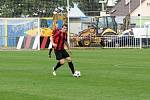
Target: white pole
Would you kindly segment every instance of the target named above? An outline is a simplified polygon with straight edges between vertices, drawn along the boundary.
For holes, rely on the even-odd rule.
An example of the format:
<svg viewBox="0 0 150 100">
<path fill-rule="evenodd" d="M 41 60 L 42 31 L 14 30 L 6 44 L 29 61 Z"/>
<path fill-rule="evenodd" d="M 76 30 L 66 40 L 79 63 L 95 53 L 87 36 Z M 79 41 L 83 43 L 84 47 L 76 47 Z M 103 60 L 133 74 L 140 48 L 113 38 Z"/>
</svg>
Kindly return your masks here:
<svg viewBox="0 0 150 100">
<path fill-rule="evenodd" d="M 140 1 L 140 29 L 141 27 L 141 17 L 142 13 L 141 15 L 142 11 L 141 4 L 141 0 Z M 140 36 L 140 48 L 142 48 L 142 38 Z"/>
<path fill-rule="evenodd" d="M 38 39 L 39 37 L 38 43 L 39 41 L 38 46 L 38 50 L 40 50 L 40 18 L 38 16 Z"/>
<path fill-rule="evenodd" d="M 70 26 L 69 22 L 70 24 L 69 19 L 69 9 L 70 5 L 69 4 L 69 0 L 67 0 L 67 15 L 68 27 L 68 43 L 70 47 L 70 32 L 69 34 L 70 30 Z"/>
<path fill-rule="evenodd" d="M 141 0 L 140 1 L 140 27 L 141 29 L 141 24 L 142 24 L 141 20 L 142 14 L 141 2 Z"/>
<path fill-rule="evenodd" d="M 129 15 L 131 11 L 130 8 L 131 10 L 130 0 L 129 1 Z"/>
</svg>

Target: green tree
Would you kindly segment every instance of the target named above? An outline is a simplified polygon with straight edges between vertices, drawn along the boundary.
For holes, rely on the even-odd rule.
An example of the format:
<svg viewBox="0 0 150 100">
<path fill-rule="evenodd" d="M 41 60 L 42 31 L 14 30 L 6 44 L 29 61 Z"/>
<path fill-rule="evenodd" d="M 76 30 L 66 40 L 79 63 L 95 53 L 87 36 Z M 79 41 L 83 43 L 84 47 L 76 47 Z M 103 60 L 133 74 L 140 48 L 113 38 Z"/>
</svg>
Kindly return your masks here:
<svg viewBox="0 0 150 100">
<path fill-rule="evenodd" d="M 33 17 L 47 17 L 52 16 L 53 12 L 56 7 L 62 6 L 66 7 L 67 6 L 66 1 L 62 0 L 1 0 L 0 5 L 0 17 L 19 17 L 24 16 L 24 17 L 28 16 Z"/>
<path fill-rule="evenodd" d="M 67 0 L 1 0 L 0 5 L 0 17 L 24 17 L 22 16 L 27 17 L 27 16 L 32 17 L 48 17 L 53 15 L 53 12 L 55 8 L 59 7 L 63 7 L 65 10 L 66 11 L 67 4 Z M 99 11 L 100 6 L 98 2 L 100 0 L 69 0 L 71 6 L 73 6 L 72 2 L 77 2 L 79 3 L 79 7 L 82 11 L 86 13 L 86 15 L 91 15 L 93 14 L 87 13 L 85 12 L 94 11 Z"/>
</svg>

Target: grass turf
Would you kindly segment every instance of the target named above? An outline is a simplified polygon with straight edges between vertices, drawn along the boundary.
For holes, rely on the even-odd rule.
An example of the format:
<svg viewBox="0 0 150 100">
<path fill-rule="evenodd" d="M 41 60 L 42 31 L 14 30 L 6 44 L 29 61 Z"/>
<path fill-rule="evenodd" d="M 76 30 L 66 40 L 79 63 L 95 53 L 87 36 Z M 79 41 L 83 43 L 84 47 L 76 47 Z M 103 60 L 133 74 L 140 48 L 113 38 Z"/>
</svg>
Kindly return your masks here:
<svg viewBox="0 0 150 100">
<path fill-rule="evenodd" d="M 150 56 L 150 49 L 86 49 L 80 49 L 78 50 L 73 50 L 72 58 L 75 65 L 77 69 L 81 71 L 82 77 L 78 78 L 72 77 L 69 68 L 66 64 L 57 71 L 57 76 L 53 77 L 51 73 L 52 72 L 52 68 L 56 63 L 54 54 L 50 60 L 48 57 L 48 50 L 34 51 L 1 51 L 0 54 L 0 100 L 150 100 Z"/>
</svg>

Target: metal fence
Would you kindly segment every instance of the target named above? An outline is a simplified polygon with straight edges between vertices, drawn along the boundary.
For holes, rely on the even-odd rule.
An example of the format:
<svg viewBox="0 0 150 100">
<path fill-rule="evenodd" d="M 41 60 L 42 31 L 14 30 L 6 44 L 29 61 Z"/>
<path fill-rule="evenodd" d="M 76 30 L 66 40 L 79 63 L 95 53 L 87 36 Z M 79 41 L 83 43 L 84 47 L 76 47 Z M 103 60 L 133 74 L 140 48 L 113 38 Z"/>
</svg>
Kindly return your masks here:
<svg viewBox="0 0 150 100">
<path fill-rule="evenodd" d="M 78 37 L 74 36 L 70 37 L 70 45 L 72 48 L 77 47 L 93 47 L 108 48 L 141 48 L 150 47 L 150 38 L 136 38 L 132 35 L 126 35 L 122 36 L 116 35 L 105 35 L 107 36 L 95 37 Z"/>
</svg>

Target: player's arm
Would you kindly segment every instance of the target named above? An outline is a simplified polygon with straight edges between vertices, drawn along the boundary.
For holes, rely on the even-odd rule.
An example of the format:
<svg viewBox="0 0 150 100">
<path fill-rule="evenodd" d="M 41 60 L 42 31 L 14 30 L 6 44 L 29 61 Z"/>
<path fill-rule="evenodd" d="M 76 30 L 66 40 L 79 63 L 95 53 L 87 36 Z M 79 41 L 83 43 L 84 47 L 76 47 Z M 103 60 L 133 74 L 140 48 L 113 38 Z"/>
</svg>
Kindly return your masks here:
<svg viewBox="0 0 150 100">
<path fill-rule="evenodd" d="M 58 44 L 54 43 L 54 36 L 55 38 L 58 34 L 55 33 L 59 30 L 57 27 L 55 27 L 52 32 L 52 36 L 50 38 L 50 42 L 51 42 L 53 47 L 56 47 L 57 45 Z"/>
<path fill-rule="evenodd" d="M 56 47 L 58 45 L 54 43 L 54 39 L 52 35 L 50 38 L 50 42 L 51 42 L 53 47 Z"/>
<path fill-rule="evenodd" d="M 67 39 L 68 37 L 67 32 L 65 35 L 65 40 L 64 44 L 65 44 L 68 50 L 70 50 L 70 47 L 67 40 L 69 39 Z"/>
<path fill-rule="evenodd" d="M 71 52 L 71 50 L 69 45 L 67 41 L 65 41 L 65 44 L 69 52 L 70 54 Z"/>
<path fill-rule="evenodd" d="M 70 47 L 67 41 L 65 41 L 65 45 L 66 45 L 68 50 L 70 50 Z"/>
</svg>

